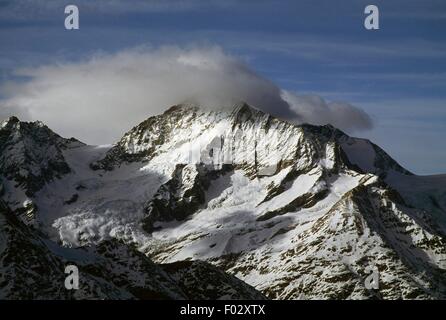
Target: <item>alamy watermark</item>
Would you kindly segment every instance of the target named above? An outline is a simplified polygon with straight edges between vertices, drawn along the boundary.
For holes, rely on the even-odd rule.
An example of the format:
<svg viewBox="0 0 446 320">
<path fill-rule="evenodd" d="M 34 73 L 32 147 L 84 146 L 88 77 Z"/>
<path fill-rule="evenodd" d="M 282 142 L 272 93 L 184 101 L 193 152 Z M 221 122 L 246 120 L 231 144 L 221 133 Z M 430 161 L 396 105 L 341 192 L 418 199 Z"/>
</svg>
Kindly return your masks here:
<svg viewBox="0 0 446 320">
<path fill-rule="evenodd" d="M 77 6 L 75 5 L 67 5 L 65 8 L 64 13 L 69 15 L 65 17 L 64 25 L 66 30 L 78 30 L 79 28 L 79 10 Z"/>
<path fill-rule="evenodd" d="M 365 269 L 365 273 L 369 275 L 364 279 L 364 285 L 366 289 L 371 290 L 379 290 L 379 278 L 380 276 L 379 271 L 377 267 L 373 265 L 368 265 Z"/>
<path fill-rule="evenodd" d="M 281 133 L 279 132 L 275 133 L 275 129 L 272 128 L 267 131 L 263 129 L 256 130 L 252 135 L 244 135 L 241 130 L 232 131 L 232 130 L 216 135 L 210 139 L 198 139 L 189 143 L 186 151 L 187 157 L 183 160 L 185 164 L 202 164 L 208 167 L 212 167 L 215 169 L 220 168 L 224 165 L 246 165 L 256 170 L 258 175 L 272 175 L 276 173 L 280 162 L 287 159 L 277 158 L 275 155 L 279 153 L 275 143 L 268 143 Z M 285 149 L 290 149 L 289 146 L 284 146 Z"/>
<path fill-rule="evenodd" d="M 67 265 L 65 268 L 65 274 L 69 274 L 66 276 L 64 284 L 66 289 L 69 290 L 78 290 L 79 288 L 79 271 L 77 266 L 75 265 Z"/>
<path fill-rule="evenodd" d="M 364 27 L 368 30 L 377 30 L 380 28 L 379 25 L 379 10 L 377 6 L 375 5 L 369 5 L 365 7 L 364 12 L 364 13 L 369 15 L 364 19 Z"/>
<path fill-rule="evenodd" d="M 364 27 L 368 30 L 379 30 L 379 8 L 375 5 L 367 5 L 364 10 L 364 13 L 367 15 L 364 21 Z M 67 30 L 79 30 L 79 10 L 77 6 L 72 4 L 66 6 L 64 12 L 68 16 L 66 16 L 64 25 Z"/>
</svg>

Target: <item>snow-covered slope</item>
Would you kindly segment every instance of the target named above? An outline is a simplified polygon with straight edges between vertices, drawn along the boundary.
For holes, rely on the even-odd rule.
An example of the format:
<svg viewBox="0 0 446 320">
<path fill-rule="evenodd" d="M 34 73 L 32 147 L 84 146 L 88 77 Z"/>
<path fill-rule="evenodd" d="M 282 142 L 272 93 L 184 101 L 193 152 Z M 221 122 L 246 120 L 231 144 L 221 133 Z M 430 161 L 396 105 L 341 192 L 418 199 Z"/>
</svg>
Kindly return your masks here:
<svg viewBox="0 0 446 320">
<path fill-rule="evenodd" d="M 42 236 L 35 230 L 22 222 L 0 200 L 0 299 L 266 299 L 261 293 L 237 279 L 204 262 L 181 262 L 165 265 L 155 264 L 144 255 L 133 248 L 116 240 L 106 240 L 96 246 L 76 249 L 63 248 Z M 66 266 L 75 264 L 79 269 L 79 290 L 66 290 L 64 284 L 66 275 L 64 271 Z"/>
<path fill-rule="evenodd" d="M 282 299 L 313 298 L 333 299 L 364 298 L 446 298 L 446 215 L 444 199 L 446 180 L 415 176 L 400 166 L 379 147 L 364 139 L 352 138 L 331 126 L 294 125 L 271 116 L 242 103 L 230 110 L 210 110 L 192 105 L 174 106 L 161 115 L 150 118 L 133 128 L 114 146 L 82 146 L 60 149 L 70 172 L 48 181 L 30 198 L 38 210 L 34 224 L 55 241 L 69 247 L 98 245 L 109 239 L 118 239 L 126 243 L 131 243 L 157 263 L 179 263 L 185 260 L 204 260 L 236 276 L 272 298 Z M 371 269 L 379 275 L 379 290 L 365 285 Z M 16 191 L 10 189 L 2 196 L 8 201 Z M 428 186 L 431 180 L 437 184 Z"/>
</svg>

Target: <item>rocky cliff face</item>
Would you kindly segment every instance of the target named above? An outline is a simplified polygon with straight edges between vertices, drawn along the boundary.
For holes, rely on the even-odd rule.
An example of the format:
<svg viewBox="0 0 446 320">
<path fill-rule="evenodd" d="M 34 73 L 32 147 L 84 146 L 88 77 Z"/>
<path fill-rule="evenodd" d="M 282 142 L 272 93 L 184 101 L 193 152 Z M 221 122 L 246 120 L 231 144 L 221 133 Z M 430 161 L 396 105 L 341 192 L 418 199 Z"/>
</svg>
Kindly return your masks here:
<svg viewBox="0 0 446 320">
<path fill-rule="evenodd" d="M 205 261 L 233 275 L 274 299 L 350 299 L 354 298 L 425 299 L 446 297 L 446 207 L 445 203 L 446 177 L 417 177 L 403 168 L 381 149 L 368 140 L 353 138 L 331 126 L 296 125 L 280 120 L 242 103 L 229 110 L 212 110 L 192 105 L 174 106 L 161 115 L 150 118 L 133 128 L 115 145 L 106 149 L 89 146 L 59 148 L 71 173 L 45 180 L 39 191 L 28 198 L 40 209 L 37 214 L 38 228 L 53 240 L 69 247 L 99 246 L 113 238 L 132 245 L 157 263 L 169 264 L 163 270 L 170 271 L 184 293 L 188 292 L 179 276 L 185 275 L 185 270 L 202 270 L 204 274 L 221 273 L 207 265 L 183 260 Z M 366 284 L 371 275 L 378 278 L 378 287 Z M 7 189 L 2 198 L 10 199 L 16 190 Z M 211 296 L 222 295 L 224 290 L 220 290 Z"/>
</svg>

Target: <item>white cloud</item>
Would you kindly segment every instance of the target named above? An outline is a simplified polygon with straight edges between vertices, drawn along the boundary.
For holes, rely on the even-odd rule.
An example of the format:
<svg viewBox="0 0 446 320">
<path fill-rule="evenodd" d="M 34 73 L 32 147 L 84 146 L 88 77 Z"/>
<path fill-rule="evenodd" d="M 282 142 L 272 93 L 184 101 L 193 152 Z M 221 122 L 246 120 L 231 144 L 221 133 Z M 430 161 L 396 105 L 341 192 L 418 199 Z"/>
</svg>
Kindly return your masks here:
<svg viewBox="0 0 446 320">
<path fill-rule="evenodd" d="M 65 136 L 73 136 L 92 144 L 115 142 L 124 132 L 151 115 L 159 114 L 172 105 L 186 101 L 193 101 L 213 108 L 226 107 L 241 100 L 272 114 L 292 121 L 319 124 L 331 123 L 336 126 L 347 131 L 371 128 L 371 121 L 367 114 L 355 107 L 344 103 L 328 103 L 319 97 L 301 96 L 283 91 L 270 81 L 260 76 L 240 60 L 226 54 L 218 47 L 184 49 L 176 47 L 165 47 L 158 49 L 141 48 L 122 51 L 116 54 L 96 55 L 88 60 L 74 63 L 61 63 L 28 69 L 17 70 L 17 74 L 28 79 L 8 86 L 2 93 L 6 98 L 0 101 L 0 116 L 16 113 L 26 118 L 45 122 L 56 131 Z"/>
<path fill-rule="evenodd" d="M 297 95 L 283 90 L 282 95 L 283 99 L 288 102 L 291 109 L 300 116 L 301 120 L 310 124 L 323 125 L 328 123 L 338 128 L 348 131 L 352 131 L 368 129 L 372 129 L 372 122 L 370 117 L 363 110 L 345 102 L 328 102 L 320 96 L 314 95 Z"/>
</svg>

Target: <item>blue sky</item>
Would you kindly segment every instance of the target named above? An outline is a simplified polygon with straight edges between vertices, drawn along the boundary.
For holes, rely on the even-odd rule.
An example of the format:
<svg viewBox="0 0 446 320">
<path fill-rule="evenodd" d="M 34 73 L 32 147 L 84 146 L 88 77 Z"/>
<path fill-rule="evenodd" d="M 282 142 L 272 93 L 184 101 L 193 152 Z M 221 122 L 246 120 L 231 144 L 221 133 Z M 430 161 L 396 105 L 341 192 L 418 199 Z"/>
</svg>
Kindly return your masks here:
<svg viewBox="0 0 446 320">
<path fill-rule="evenodd" d="M 281 88 L 302 94 L 316 94 L 328 100 L 346 101 L 362 108 L 371 116 L 375 124 L 372 130 L 355 132 L 356 136 L 369 138 L 387 151 L 406 168 L 418 174 L 446 173 L 446 1 L 427 1 L 402 0 L 370 1 L 355 0 L 335 1 L 171 1 L 167 2 L 151 1 L 28 1 L 24 0 L 8 1 L 0 0 L 0 77 L 1 85 L 18 78 L 12 74 L 15 69 L 69 60 L 77 61 L 97 52 L 117 52 L 123 49 L 144 45 L 156 47 L 163 45 L 189 46 L 194 45 L 218 45 L 231 54 L 239 57 L 260 74 L 276 83 Z M 380 10 L 380 30 L 368 31 L 363 27 L 364 9 L 367 4 L 376 4 Z M 78 5 L 80 13 L 80 30 L 68 31 L 64 29 L 64 6 L 70 3 Z"/>
</svg>

